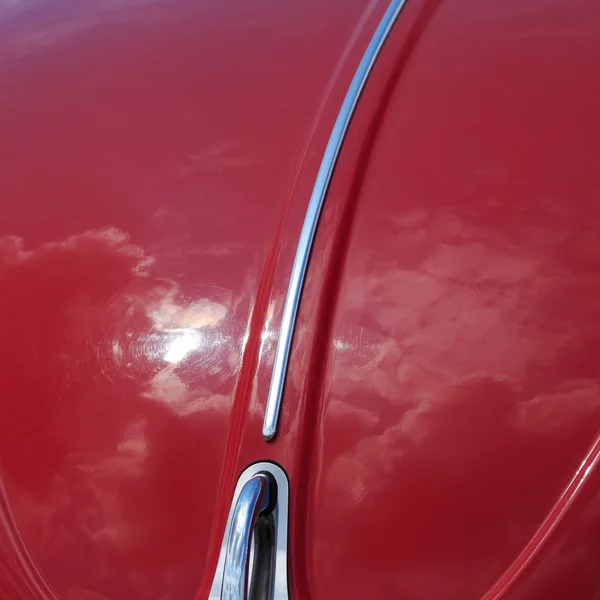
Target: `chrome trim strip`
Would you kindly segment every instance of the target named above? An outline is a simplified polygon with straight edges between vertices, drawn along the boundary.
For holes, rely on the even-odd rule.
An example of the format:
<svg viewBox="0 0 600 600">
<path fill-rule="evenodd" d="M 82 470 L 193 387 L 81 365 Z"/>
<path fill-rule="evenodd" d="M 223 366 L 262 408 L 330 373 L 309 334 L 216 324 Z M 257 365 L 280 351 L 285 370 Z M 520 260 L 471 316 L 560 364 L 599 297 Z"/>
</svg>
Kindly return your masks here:
<svg viewBox="0 0 600 600">
<path fill-rule="evenodd" d="M 247 483 L 256 475 L 262 473 L 267 473 L 275 480 L 276 494 L 276 501 L 271 513 L 274 523 L 275 534 L 274 559 L 271 596 L 272 600 L 288 600 L 287 554 L 289 496 L 289 486 L 286 474 L 278 465 L 268 462 L 260 462 L 250 466 L 239 477 L 233 496 L 224 534 L 214 578 L 209 595 L 209 600 L 221 600 L 224 589 L 224 579 L 227 549 L 232 529 L 235 509 L 242 491 Z M 256 561 L 251 550 L 250 564 Z M 249 588 L 252 592 L 253 581 L 249 581 Z M 251 569 L 251 579 L 256 574 Z"/>
<path fill-rule="evenodd" d="M 302 230 L 300 235 L 285 302 L 268 395 L 262 433 L 266 441 L 272 440 L 276 435 L 293 334 L 309 257 L 318 221 L 336 162 L 351 119 L 366 82 L 379 53 L 406 1 L 407 0 L 392 0 L 381 20 L 363 56 L 345 97 L 328 142 L 313 189 Z"/>
</svg>

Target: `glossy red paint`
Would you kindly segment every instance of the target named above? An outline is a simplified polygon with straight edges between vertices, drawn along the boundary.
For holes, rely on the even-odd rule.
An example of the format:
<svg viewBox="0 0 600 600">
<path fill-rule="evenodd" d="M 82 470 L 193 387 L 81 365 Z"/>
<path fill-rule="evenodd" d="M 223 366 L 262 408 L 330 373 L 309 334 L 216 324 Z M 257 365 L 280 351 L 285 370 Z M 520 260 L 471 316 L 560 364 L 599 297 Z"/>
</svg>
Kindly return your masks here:
<svg viewBox="0 0 600 600">
<path fill-rule="evenodd" d="M 597 471 L 597 443 L 600 426 L 600 304 L 600 177 L 595 158 L 600 152 L 600 41 L 595 32 L 600 19 L 600 5 L 592 1 L 412 2 L 383 51 L 355 116 L 325 207 L 302 308 L 282 426 L 297 453 L 291 478 L 295 493 L 294 540 L 303 550 L 296 597 L 339 598 L 565 599 L 590 600 L 600 595 L 600 576 L 597 565 L 600 494 Z"/>
<path fill-rule="evenodd" d="M 252 395 L 258 363 L 269 359 L 279 308 L 273 303 L 284 295 L 295 240 L 282 235 L 286 226 L 300 230 L 305 203 L 292 207 L 289 196 L 296 186 L 310 186 L 340 99 L 383 8 L 383 3 L 305 1 L 301 3 L 217 1 L 49 1 L 0 3 L 0 318 L 1 322 L 0 461 L 2 476 L 0 547 L 0 599 L 7 600 L 190 599 L 207 594 L 238 465 L 240 435 L 262 412 L 265 400 Z"/>
<path fill-rule="evenodd" d="M 485 600 L 592 600 L 600 594 L 598 434 L 600 430 L 600 275 L 600 176 L 595 163 L 600 150 L 600 6 L 593 0 L 409 0 L 371 76 L 343 147 L 316 240 L 295 339 L 279 437 L 269 446 L 260 434 L 277 328 L 295 246 L 319 161 L 348 83 L 387 2 L 354 0 L 121 2 L 52 0 L 0 5 L 0 318 L 2 322 L 0 417 L 0 598 L 8 600 L 190 600 L 208 595 L 232 489 L 239 474 L 253 460 L 275 459 L 289 472 L 291 488 L 290 591 L 292 598 L 385 598 Z"/>
</svg>

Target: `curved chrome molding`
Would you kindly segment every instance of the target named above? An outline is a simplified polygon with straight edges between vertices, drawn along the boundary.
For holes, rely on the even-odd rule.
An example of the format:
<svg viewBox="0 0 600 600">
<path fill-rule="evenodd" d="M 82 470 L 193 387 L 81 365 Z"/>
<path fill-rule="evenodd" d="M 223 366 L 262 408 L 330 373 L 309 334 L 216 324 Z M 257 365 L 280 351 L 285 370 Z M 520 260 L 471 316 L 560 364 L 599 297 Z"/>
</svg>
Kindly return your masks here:
<svg viewBox="0 0 600 600">
<path fill-rule="evenodd" d="M 208 600 L 221 600 L 235 598 L 245 598 L 244 594 L 250 589 L 249 597 L 253 600 L 265 598 L 269 600 L 288 600 L 287 563 L 288 512 L 289 502 L 289 484 L 285 473 L 276 463 L 262 462 L 251 465 L 241 475 L 235 488 L 223 538 L 216 570 Z M 252 512 L 256 517 L 262 510 L 269 514 L 262 532 L 258 526 L 258 519 L 249 556 L 245 533 L 249 530 L 244 525 L 251 522 L 247 513 Z M 257 549 L 261 544 L 270 546 L 267 559 L 261 562 L 257 556 Z M 239 561 L 234 561 L 240 569 L 231 570 L 230 552 L 235 556 L 245 556 L 250 558 L 243 564 Z M 274 489 L 267 491 L 262 485 L 262 479 L 266 475 L 270 478 Z M 258 567 L 266 564 L 270 572 L 267 577 Z M 250 566 L 251 580 L 247 582 L 246 572 Z M 261 549 L 264 558 L 265 552 Z"/>
<path fill-rule="evenodd" d="M 349 88 L 335 123 L 324 154 L 312 193 L 298 244 L 284 307 L 267 402 L 262 432 L 265 440 L 271 441 L 276 435 L 286 374 L 288 365 L 293 333 L 310 252 L 312 247 L 317 224 L 337 159 L 351 119 L 363 89 L 377 57 L 392 27 L 405 4 L 407 0 L 392 0 L 380 22 L 363 56 Z"/>
</svg>

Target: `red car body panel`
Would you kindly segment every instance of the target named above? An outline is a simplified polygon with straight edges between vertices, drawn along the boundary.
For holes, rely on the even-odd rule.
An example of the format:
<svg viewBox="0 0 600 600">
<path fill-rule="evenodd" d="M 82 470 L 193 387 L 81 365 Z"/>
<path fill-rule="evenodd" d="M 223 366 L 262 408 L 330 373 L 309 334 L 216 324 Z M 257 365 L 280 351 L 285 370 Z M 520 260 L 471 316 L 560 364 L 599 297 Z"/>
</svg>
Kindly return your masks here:
<svg viewBox="0 0 600 600">
<path fill-rule="evenodd" d="M 600 412 L 600 173 L 596 164 L 600 149 L 600 5 L 593 0 L 408 0 L 371 74 L 342 148 L 313 248 L 294 341 L 277 439 L 267 445 L 261 429 L 279 321 L 296 244 L 319 163 L 345 91 L 387 3 L 352 0 L 158 2 L 53 1 L 0 4 L 0 317 L 2 334 L 0 412 L 0 598 L 8 600 L 189 600 L 208 596 L 236 478 L 252 461 L 274 460 L 284 467 L 290 478 L 289 585 L 291 598 L 350 598 L 592 600 L 600 595 L 600 477 L 596 467 Z"/>
</svg>

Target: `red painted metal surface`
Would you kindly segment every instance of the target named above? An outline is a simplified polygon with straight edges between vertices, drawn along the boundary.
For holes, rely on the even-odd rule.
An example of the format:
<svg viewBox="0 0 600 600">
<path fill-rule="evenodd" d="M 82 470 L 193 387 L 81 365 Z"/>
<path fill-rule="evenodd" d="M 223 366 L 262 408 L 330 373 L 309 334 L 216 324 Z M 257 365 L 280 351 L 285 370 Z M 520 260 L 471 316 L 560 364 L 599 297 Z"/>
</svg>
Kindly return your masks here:
<svg viewBox="0 0 600 600">
<path fill-rule="evenodd" d="M 600 498 L 596 445 L 600 427 L 600 246 L 599 175 L 595 158 L 600 152 L 600 41 L 594 30 L 600 22 L 600 5 L 589 1 L 559 2 L 529 1 L 485 2 L 475 1 L 414 2 L 401 18 L 379 60 L 356 115 L 327 201 L 303 305 L 282 429 L 298 431 L 288 450 L 296 447 L 294 537 L 303 549 L 304 586 L 296 597 L 448 599 L 593 599 L 600 595 L 600 576 L 597 565 Z"/>
<path fill-rule="evenodd" d="M 265 398 L 253 395 L 257 363 L 271 356 L 279 307 L 273 303 L 284 294 L 295 240 L 281 237 L 284 225 L 299 231 L 305 205 L 291 206 L 293 185 L 309 187 L 336 111 L 321 107 L 330 94 L 335 108 L 384 6 L 355 0 L 342 3 L 308 0 L 301 3 L 217 1 L 136 2 L 52 0 L 48 2 L 0 3 L 0 369 L 0 464 L 2 475 L 0 550 L 0 599 L 5 600 L 97 600 L 190 599 L 207 593 L 236 476 L 239 437 L 246 426 L 261 435 L 251 418 L 261 416 Z M 324 121 L 319 131 L 313 131 L 322 112 Z M 278 272 L 278 257 L 286 258 Z"/>
<path fill-rule="evenodd" d="M 4 600 L 188 600 L 208 594 L 235 479 L 252 460 L 277 460 L 290 476 L 290 593 L 293 598 L 386 598 L 484 600 L 593 600 L 599 593 L 600 508 L 597 437 L 600 430 L 600 204 L 600 105 L 600 6 L 593 0 L 409 0 L 372 74 L 344 145 L 317 236 L 294 343 L 279 437 L 268 446 L 259 435 L 278 324 L 294 249 L 319 161 L 346 87 L 387 2 L 362 0 L 113 2 L 0 3 L 0 473 L 0 597 Z"/>
</svg>

